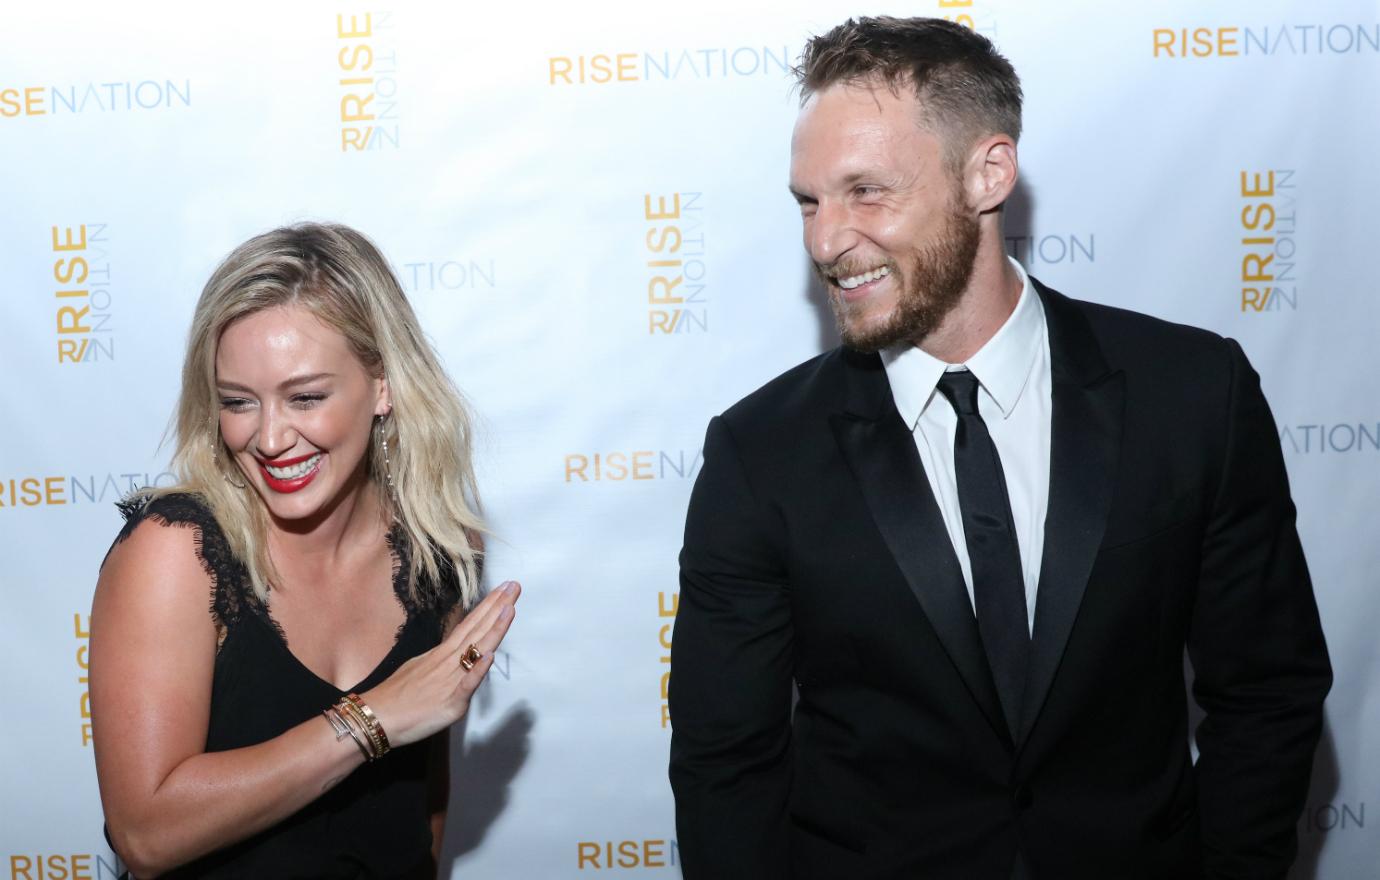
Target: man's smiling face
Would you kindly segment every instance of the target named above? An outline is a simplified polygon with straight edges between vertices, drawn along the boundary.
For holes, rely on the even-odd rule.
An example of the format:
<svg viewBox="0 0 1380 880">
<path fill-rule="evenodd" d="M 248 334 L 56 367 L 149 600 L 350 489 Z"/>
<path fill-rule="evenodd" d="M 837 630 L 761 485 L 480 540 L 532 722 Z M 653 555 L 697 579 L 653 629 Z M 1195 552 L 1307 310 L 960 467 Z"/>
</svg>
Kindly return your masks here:
<svg viewBox="0 0 1380 880">
<path fill-rule="evenodd" d="M 972 272 L 980 235 L 975 212 L 966 209 L 959 177 L 945 161 L 942 140 L 921 125 L 919 104 L 912 90 L 904 86 L 893 92 L 885 83 L 837 83 L 811 95 L 800 112 L 792 139 L 791 190 L 801 207 L 805 246 L 827 290 L 844 342 L 855 349 L 872 351 L 906 342 L 915 344 L 931 333 L 962 298 Z"/>
</svg>

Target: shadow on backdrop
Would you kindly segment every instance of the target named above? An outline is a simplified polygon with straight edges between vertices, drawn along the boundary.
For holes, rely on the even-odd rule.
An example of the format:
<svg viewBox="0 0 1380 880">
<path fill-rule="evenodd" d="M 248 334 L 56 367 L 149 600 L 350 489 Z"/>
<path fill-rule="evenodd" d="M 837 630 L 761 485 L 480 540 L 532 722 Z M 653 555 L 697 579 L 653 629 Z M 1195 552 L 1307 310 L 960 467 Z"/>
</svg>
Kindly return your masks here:
<svg viewBox="0 0 1380 880">
<path fill-rule="evenodd" d="M 450 799 L 443 841 L 439 877 L 449 878 L 454 860 L 473 851 L 481 845 L 488 831 L 508 805 L 512 783 L 527 761 L 530 751 L 531 735 L 537 716 L 526 704 L 520 702 L 509 709 L 490 735 L 482 739 L 467 735 L 468 715 L 452 727 L 450 737 Z"/>
</svg>

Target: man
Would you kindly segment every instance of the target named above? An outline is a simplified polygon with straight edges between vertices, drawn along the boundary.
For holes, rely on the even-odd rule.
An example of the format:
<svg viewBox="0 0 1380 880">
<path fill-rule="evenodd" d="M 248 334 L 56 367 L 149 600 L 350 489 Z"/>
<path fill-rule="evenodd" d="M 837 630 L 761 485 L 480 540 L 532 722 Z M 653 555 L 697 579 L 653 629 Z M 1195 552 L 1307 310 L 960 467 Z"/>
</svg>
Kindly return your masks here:
<svg viewBox="0 0 1380 880">
<path fill-rule="evenodd" d="M 1331 674 L 1273 423 L 1255 374 L 1235 342 L 1198 330 L 1069 299 L 1037 282 L 1003 252 L 1001 209 L 1016 183 L 1021 91 L 1013 69 L 982 36 L 941 20 L 851 19 L 807 46 L 800 70 L 804 99 L 792 142 L 791 189 L 801 207 L 805 244 L 829 295 L 845 345 L 789 371 L 711 421 L 686 527 L 671 677 L 672 773 L 683 874 L 688 880 L 743 878 L 1256 878 L 1283 877 L 1290 863 Z M 1190 757 L 1183 658 L 1187 646 L 1205 719 L 1197 730 L 1198 763 Z"/>
</svg>

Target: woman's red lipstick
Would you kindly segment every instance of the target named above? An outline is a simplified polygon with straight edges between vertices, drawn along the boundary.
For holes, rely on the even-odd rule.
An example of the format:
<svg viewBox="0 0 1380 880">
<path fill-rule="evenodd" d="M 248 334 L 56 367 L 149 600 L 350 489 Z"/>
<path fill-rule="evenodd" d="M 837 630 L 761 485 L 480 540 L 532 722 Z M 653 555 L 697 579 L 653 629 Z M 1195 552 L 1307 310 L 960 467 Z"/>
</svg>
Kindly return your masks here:
<svg viewBox="0 0 1380 880">
<path fill-rule="evenodd" d="M 289 479 L 280 479 L 273 476 L 268 470 L 268 465 L 279 469 L 293 466 L 321 455 L 321 453 L 312 453 L 294 458 L 277 460 L 270 462 L 258 461 L 260 469 L 266 483 L 271 490 L 280 493 L 290 493 L 298 491 L 306 487 L 315 477 L 319 472 L 320 461 L 302 476 Z"/>
</svg>

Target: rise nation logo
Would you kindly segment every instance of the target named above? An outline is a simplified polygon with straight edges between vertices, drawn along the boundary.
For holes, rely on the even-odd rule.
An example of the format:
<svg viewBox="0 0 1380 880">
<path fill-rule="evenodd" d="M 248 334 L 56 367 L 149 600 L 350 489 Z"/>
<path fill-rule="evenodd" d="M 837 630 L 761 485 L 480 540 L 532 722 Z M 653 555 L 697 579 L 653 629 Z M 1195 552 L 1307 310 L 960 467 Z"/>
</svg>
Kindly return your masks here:
<svg viewBox="0 0 1380 880">
<path fill-rule="evenodd" d="M 783 46 L 779 49 L 763 46 L 738 46 L 634 52 L 609 52 L 547 56 L 547 84 L 551 86 L 581 86 L 620 85 L 688 80 L 723 81 L 759 77 L 787 77 L 792 69 L 790 48 Z"/>
<path fill-rule="evenodd" d="M 646 294 L 648 333 L 652 335 L 707 333 L 709 328 L 708 260 L 705 243 L 703 194 L 699 192 L 678 192 L 667 195 L 644 194 L 642 218 L 646 222 L 643 257 L 647 277 Z"/>
<path fill-rule="evenodd" d="M 335 71 L 338 85 L 340 151 L 345 152 L 392 150 L 400 148 L 398 85 L 398 56 L 390 38 L 393 21 L 391 12 L 366 12 L 361 14 L 336 14 L 335 34 L 337 46 Z"/>
<path fill-rule="evenodd" d="M 1240 308 L 1241 312 L 1292 311 L 1298 309 L 1297 262 L 1297 185 L 1293 169 L 1272 169 L 1264 171 L 1241 170 L 1239 174 L 1240 219 Z"/>
<path fill-rule="evenodd" d="M 1317 56 L 1359 54 L 1380 55 L 1380 24 L 1362 23 L 1281 23 L 1277 25 L 1254 25 L 1175 27 L 1153 28 L 1152 33 L 1152 57 L 1156 59 L 1182 59 Z"/>
<path fill-rule="evenodd" d="M 191 80 L 156 79 L 90 82 L 61 86 L 0 86 L 0 118 L 26 118 L 97 113 L 126 113 L 186 108 L 192 105 Z"/>
<path fill-rule="evenodd" d="M 51 226 L 52 283 L 56 332 L 56 355 L 58 364 L 83 364 L 115 360 L 111 273 L 108 226 L 103 223 L 84 223 L 73 226 Z"/>
</svg>

